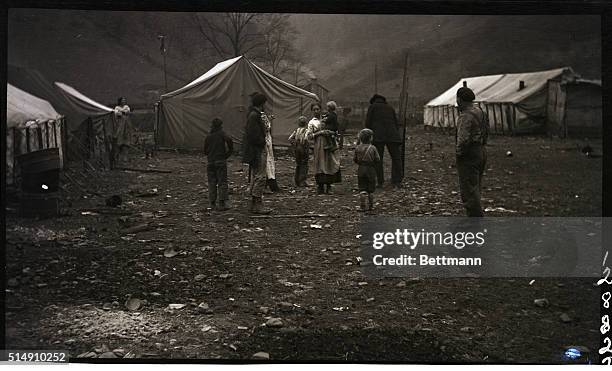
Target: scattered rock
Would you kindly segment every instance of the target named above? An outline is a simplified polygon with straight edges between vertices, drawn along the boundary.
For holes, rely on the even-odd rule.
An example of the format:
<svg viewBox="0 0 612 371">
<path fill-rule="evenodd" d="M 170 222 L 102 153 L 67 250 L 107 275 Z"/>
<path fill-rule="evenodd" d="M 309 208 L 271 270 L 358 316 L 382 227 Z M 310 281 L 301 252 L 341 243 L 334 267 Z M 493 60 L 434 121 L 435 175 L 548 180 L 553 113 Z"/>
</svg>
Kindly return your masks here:
<svg viewBox="0 0 612 371">
<path fill-rule="evenodd" d="M 196 281 L 200 281 L 206 278 L 207 277 L 203 274 L 199 274 L 194 277 L 195 282 Z"/>
<path fill-rule="evenodd" d="M 112 304 L 108 302 L 106 302 L 105 304 L 104 302 L 102 309 L 106 311 L 108 311 L 112 309 Z"/>
<path fill-rule="evenodd" d="M 549 305 L 549 301 L 547 299 L 543 298 L 541 299 L 535 299 L 534 301 L 534 305 L 535 305 L 542 308 L 545 307 L 546 307 Z"/>
<path fill-rule="evenodd" d="M 395 285 L 397 286 L 395 287 L 404 287 L 406 286 L 406 282 L 405 281 L 401 281 Z"/>
<path fill-rule="evenodd" d="M 198 312 L 205 314 L 210 314 L 213 312 L 208 303 L 203 302 L 199 304 L 197 308 Z"/>
<path fill-rule="evenodd" d="M 94 349 L 95 352 L 99 354 L 107 352 L 110 352 L 110 350 L 108 346 L 104 344 L 105 345 L 103 345 L 99 347 Z"/>
<path fill-rule="evenodd" d="M 187 305 L 185 304 L 169 304 L 168 307 L 168 309 L 174 310 L 178 310 L 183 308 Z"/>
<path fill-rule="evenodd" d="M 572 319 L 568 314 L 564 313 L 562 313 L 559 318 L 560 318 L 561 321 L 565 323 L 568 323 L 572 321 Z"/>
<path fill-rule="evenodd" d="M 124 357 L 125 353 L 126 353 L 124 349 L 120 348 L 116 348 L 118 349 L 114 349 L 112 352 L 119 357 Z"/>
<path fill-rule="evenodd" d="M 222 279 L 227 279 L 233 276 L 231 275 L 233 274 L 229 274 L 225 273 L 226 274 L 220 274 L 218 277 Z"/>
<path fill-rule="evenodd" d="M 268 327 L 275 328 L 279 328 L 283 326 L 283 323 L 281 319 L 279 318 L 272 318 L 268 320 L 265 325 Z"/>
<path fill-rule="evenodd" d="M 270 310 L 270 308 L 262 306 L 262 307 L 259 308 L 259 311 L 264 314 L 268 314 Z"/>
<path fill-rule="evenodd" d="M 76 343 L 76 340 L 74 339 L 69 339 L 63 342 L 65 343 L 63 344 L 67 345 L 71 345 Z"/>
<path fill-rule="evenodd" d="M 168 258 L 171 258 L 177 255 L 179 253 L 171 247 L 164 251 L 164 256 Z"/>
<path fill-rule="evenodd" d="M 294 307 L 292 303 L 286 302 L 280 302 L 278 305 L 280 310 L 284 312 L 288 312 L 292 311 Z"/>
<path fill-rule="evenodd" d="M 130 311 L 135 311 L 139 309 L 142 305 L 142 301 L 140 299 L 134 298 L 129 298 L 125 303 L 125 307 Z"/>
<path fill-rule="evenodd" d="M 265 352 L 259 352 L 254 354 L 253 354 L 252 358 L 258 360 L 269 360 L 270 358 L 270 357 L 269 353 Z"/>
</svg>

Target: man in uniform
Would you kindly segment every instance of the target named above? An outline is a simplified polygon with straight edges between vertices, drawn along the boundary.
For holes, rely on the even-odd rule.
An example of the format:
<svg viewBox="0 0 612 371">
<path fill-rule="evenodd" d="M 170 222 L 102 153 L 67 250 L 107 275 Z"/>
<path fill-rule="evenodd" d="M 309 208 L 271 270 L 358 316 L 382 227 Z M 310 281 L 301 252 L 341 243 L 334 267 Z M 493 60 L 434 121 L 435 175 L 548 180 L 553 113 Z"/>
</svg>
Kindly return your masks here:
<svg viewBox="0 0 612 371">
<path fill-rule="evenodd" d="M 459 179 L 461 198 L 468 217 L 483 217 L 483 211 L 481 205 L 480 195 L 482 180 L 486 162 L 486 152 L 485 147 L 488 134 L 488 119 L 486 113 L 478 107 L 474 106 L 475 96 L 472 90 L 466 87 L 461 87 L 457 92 L 456 98 L 458 107 L 460 114 L 457 122 L 456 145 L 456 162 Z"/>
</svg>

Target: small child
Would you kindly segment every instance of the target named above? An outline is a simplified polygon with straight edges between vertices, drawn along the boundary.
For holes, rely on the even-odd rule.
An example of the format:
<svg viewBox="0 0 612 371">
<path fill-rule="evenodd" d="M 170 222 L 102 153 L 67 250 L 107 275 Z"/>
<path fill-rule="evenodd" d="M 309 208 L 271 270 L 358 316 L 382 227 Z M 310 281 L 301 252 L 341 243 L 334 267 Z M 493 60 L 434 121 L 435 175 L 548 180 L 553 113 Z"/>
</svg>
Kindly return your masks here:
<svg viewBox="0 0 612 371">
<path fill-rule="evenodd" d="M 321 121 L 325 124 L 324 129 L 329 130 L 334 133 L 329 136 L 325 136 L 325 141 L 324 150 L 335 151 L 338 149 L 336 138 L 339 127 L 336 111 L 337 105 L 334 101 L 330 101 L 326 103 L 327 113 L 323 115 L 322 119 Z"/>
<path fill-rule="evenodd" d="M 204 153 L 208 156 L 207 174 L 208 178 L 209 198 L 210 208 L 224 211 L 229 209 L 228 200 L 227 160 L 231 155 L 233 151 L 233 142 L 231 138 L 225 134 L 222 128 L 223 122 L 218 118 L 213 119 L 209 135 L 206 138 L 204 144 Z M 219 201 L 219 207 L 216 206 L 217 197 Z"/>
<path fill-rule="evenodd" d="M 376 148 L 371 144 L 373 139 L 374 132 L 369 129 L 362 129 L 358 135 L 359 143 L 355 149 L 354 162 L 358 164 L 358 185 L 360 193 L 360 211 L 366 211 L 366 195 L 368 200 L 368 211 L 372 211 L 374 206 L 373 192 L 375 191 L 377 179 L 376 170 L 375 166 L 380 162 L 380 157 Z"/>
<path fill-rule="evenodd" d="M 298 128 L 295 129 L 288 139 L 289 142 L 293 147 L 295 155 L 296 166 L 294 179 L 296 187 L 303 187 L 307 186 L 306 182 L 308 171 L 308 167 L 310 143 L 307 137 L 308 132 L 307 123 L 308 119 L 304 116 L 300 116 L 298 120 Z"/>
</svg>

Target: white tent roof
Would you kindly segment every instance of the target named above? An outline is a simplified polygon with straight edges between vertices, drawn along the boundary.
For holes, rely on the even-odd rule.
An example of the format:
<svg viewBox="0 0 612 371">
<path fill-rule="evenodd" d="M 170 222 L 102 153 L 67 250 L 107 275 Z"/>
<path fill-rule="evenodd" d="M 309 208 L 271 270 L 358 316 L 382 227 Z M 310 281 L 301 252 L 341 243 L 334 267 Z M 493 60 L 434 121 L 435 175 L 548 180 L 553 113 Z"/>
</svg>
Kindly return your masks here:
<svg viewBox="0 0 612 371">
<path fill-rule="evenodd" d="M 473 90 L 476 97 L 476 101 L 485 102 L 492 102 L 517 103 L 538 92 L 546 86 L 548 80 L 556 78 L 568 74 L 573 76 L 574 74 L 571 68 L 565 67 L 556 69 L 527 73 L 504 74 L 483 76 L 464 78 L 459 81 L 449 89 L 426 104 L 428 106 L 456 105 L 456 93 L 459 88 L 463 86 L 463 81 L 467 82 L 467 87 Z M 524 80 L 525 84 L 525 89 L 519 90 L 519 82 Z"/>
<path fill-rule="evenodd" d="M 36 97 L 12 85 L 7 83 L 7 127 L 9 128 L 14 127 L 29 121 L 40 120 L 55 120 L 61 117 L 55 110 L 48 101 Z"/>
<path fill-rule="evenodd" d="M 55 82 L 55 85 L 66 92 L 82 101 L 91 105 L 104 111 L 111 112 L 114 110 L 99 103 L 84 95 L 78 91 L 74 88 L 64 83 L 60 82 Z"/>
<path fill-rule="evenodd" d="M 201 84 L 210 79 L 216 76 L 230 67 L 243 58 L 251 65 L 271 79 L 298 92 L 318 100 L 318 98 L 315 94 L 288 83 L 270 74 L 258 66 L 251 62 L 243 56 L 239 56 L 218 63 L 205 73 L 193 81 L 182 87 L 174 91 L 162 95 L 161 97 L 164 98 L 171 97 L 181 93 Z"/>
</svg>

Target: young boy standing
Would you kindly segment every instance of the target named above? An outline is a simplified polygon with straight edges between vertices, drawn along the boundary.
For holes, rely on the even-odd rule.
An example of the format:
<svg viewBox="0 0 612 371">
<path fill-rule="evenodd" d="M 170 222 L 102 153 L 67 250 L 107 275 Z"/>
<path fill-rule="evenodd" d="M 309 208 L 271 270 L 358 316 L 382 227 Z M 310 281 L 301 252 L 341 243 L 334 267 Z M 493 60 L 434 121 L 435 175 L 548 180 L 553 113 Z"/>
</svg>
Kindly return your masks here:
<svg viewBox="0 0 612 371">
<path fill-rule="evenodd" d="M 308 167 L 310 143 L 307 137 L 308 132 L 307 123 L 307 118 L 304 116 L 300 116 L 298 120 L 298 126 L 290 136 L 288 139 L 289 143 L 293 146 L 295 155 L 296 166 L 295 173 L 295 185 L 298 187 L 303 187 L 307 185 L 306 181 L 308 173 Z"/>
<path fill-rule="evenodd" d="M 218 118 L 213 119 L 209 135 L 206 137 L 204 145 L 204 152 L 208 159 L 207 171 L 208 181 L 210 207 L 221 211 L 229 210 L 228 199 L 227 159 L 231 156 L 233 149 L 233 142 L 231 138 L 225 134 L 222 128 L 223 122 Z M 216 202 L 218 198 L 219 204 L 217 208 Z"/>
<path fill-rule="evenodd" d="M 374 132 L 369 129 L 362 129 L 358 134 L 359 144 L 355 149 L 354 162 L 358 164 L 358 185 L 360 193 L 360 211 L 366 211 L 366 197 L 368 201 L 368 206 L 367 211 L 373 211 L 374 202 L 373 193 L 375 190 L 377 182 L 376 166 L 380 161 L 380 157 L 376 147 L 371 144 L 373 139 Z"/>
</svg>

